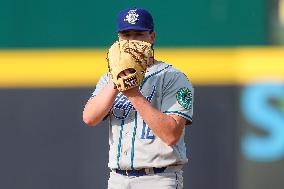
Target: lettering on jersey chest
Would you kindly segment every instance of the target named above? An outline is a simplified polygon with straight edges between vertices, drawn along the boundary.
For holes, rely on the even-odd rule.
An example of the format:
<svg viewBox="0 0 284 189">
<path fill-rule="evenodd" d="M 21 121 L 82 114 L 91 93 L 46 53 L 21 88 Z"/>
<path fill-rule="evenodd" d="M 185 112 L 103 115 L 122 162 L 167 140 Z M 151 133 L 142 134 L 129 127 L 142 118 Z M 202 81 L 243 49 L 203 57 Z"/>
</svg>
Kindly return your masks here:
<svg viewBox="0 0 284 189">
<path fill-rule="evenodd" d="M 111 112 L 113 116 L 117 119 L 121 119 L 119 120 L 125 119 L 129 116 L 130 112 L 134 110 L 135 112 L 135 109 L 131 103 L 127 98 L 127 97 L 122 94 L 123 93 L 119 93 L 116 97 L 112 106 L 112 108 Z M 153 85 L 152 90 L 148 96 L 145 96 L 146 99 L 150 102 L 152 102 L 154 96 L 156 92 L 156 86 L 154 86 Z"/>
</svg>

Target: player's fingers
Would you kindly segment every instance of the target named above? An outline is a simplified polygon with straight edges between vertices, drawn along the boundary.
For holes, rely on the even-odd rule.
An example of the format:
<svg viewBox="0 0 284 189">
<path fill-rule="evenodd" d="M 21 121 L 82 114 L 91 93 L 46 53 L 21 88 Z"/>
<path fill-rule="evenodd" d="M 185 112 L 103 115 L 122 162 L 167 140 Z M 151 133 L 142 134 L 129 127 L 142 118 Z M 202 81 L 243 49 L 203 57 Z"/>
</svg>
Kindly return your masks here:
<svg viewBox="0 0 284 189">
<path fill-rule="evenodd" d="M 130 74 L 129 69 L 125 70 L 124 71 L 124 72 L 126 76 Z"/>
<path fill-rule="evenodd" d="M 124 70 L 119 73 L 118 78 L 124 77 L 132 73 L 135 73 L 135 69 L 130 68 L 125 70 Z"/>
<path fill-rule="evenodd" d="M 121 71 L 118 75 L 118 78 L 121 78 L 126 76 L 126 75 L 125 71 Z"/>
<path fill-rule="evenodd" d="M 128 75 L 134 73 L 135 73 L 135 69 L 131 68 L 130 68 L 126 70 L 125 69 L 125 74 Z"/>
<path fill-rule="evenodd" d="M 129 69 L 130 73 L 135 73 L 136 71 L 137 70 L 131 68 Z"/>
</svg>

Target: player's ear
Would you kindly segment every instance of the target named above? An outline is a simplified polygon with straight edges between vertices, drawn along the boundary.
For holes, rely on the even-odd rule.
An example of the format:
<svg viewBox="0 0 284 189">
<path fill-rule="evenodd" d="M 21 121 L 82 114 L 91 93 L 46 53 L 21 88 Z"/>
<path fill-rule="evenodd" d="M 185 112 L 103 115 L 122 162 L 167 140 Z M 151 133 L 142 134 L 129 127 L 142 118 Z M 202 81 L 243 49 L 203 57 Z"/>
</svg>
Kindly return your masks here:
<svg viewBox="0 0 284 189">
<path fill-rule="evenodd" d="M 156 36 L 156 34 L 153 30 L 151 33 L 150 31 L 150 39 L 152 44 L 154 44 Z"/>
</svg>

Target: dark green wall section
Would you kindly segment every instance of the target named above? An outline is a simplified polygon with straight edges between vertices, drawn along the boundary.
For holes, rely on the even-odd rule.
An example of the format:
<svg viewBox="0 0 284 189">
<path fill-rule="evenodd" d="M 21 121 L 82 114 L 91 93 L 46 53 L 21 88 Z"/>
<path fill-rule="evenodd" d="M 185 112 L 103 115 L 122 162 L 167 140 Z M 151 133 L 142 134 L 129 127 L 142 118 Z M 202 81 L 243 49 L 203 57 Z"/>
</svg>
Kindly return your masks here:
<svg viewBox="0 0 284 189">
<path fill-rule="evenodd" d="M 249 1 L 245 0 L 179 0 L 175 1 L 149 0 L 107 0 L 103 1 L 87 0 L 43 0 L 39 1 L 35 0 L 2 0 L 0 3 L 0 48 L 45 47 L 102 47 L 109 46 L 116 37 L 115 30 L 115 18 L 118 11 L 124 8 L 136 6 L 146 8 L 152 12 L 156 23 L 157 39 L 157 45 L 162 46 L 188 46 L 192 47 L 205 46 L 225 46 L 248 45 L 263 45 L 268 43 L 266 24 L 267 20 L 265 0 L 253 0 Z"/>
</svg>

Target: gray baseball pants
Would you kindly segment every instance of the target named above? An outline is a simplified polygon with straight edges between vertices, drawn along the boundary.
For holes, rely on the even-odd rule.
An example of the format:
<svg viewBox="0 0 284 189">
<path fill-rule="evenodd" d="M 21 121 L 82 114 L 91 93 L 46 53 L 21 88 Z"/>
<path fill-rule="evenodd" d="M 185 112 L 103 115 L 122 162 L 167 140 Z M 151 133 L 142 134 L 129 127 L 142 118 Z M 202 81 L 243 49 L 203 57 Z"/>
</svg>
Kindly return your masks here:
<svg viewBox="0 0 284 189">
<path fill-rule="evenodd" d="M 133 176 L 126 176 L 119 174 L 115 172 L 114 171 L 110 172 L 110 177 L 108 181 L 108 189 L 151 189 L 149 188 L 156 189 L 183 189 L 183 181 L 182 170 L 177 170 L 179 171 L 153 174 L 142 176 L 137 177 Z"/>
</svg>

